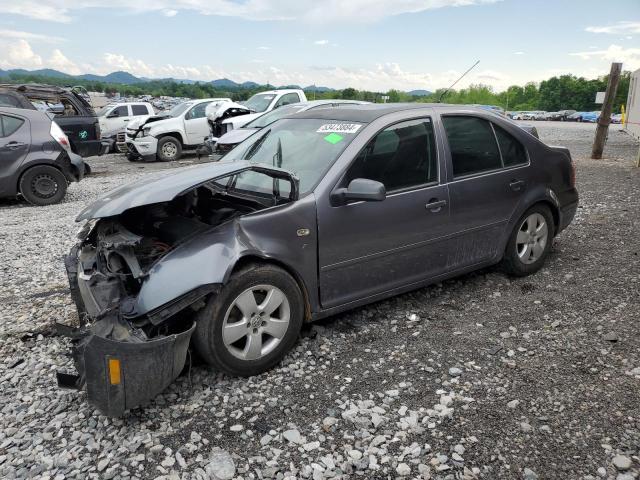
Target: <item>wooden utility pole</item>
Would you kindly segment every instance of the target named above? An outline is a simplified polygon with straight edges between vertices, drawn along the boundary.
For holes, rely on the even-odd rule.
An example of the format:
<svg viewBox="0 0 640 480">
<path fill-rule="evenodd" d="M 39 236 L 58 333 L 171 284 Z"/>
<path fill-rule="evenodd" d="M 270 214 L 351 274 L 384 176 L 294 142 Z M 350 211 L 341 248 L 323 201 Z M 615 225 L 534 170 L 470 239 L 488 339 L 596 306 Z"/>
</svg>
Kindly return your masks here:
<svg viewBox="0 0 640 480">
<path fill-rule="evenodd" d="M 614 101 L 622 69 L 622 63 L 612 63 L 603 105 L 600 116 L 597 122 L 597 127 L 592 149 L 591 159 L 601 159 L 603 154 L 604 144 L 607 137 L 609 125 L 611 121 L 611 115 Z"/>
</svg>

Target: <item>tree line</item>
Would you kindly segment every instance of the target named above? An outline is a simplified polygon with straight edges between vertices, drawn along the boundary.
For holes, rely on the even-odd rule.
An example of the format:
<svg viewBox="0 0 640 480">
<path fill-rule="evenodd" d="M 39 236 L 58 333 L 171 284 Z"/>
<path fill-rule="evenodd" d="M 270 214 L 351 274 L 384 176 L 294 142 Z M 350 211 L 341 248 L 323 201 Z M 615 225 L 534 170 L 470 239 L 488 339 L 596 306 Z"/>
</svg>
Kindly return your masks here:
<svg viewBox="0 0 640 480">
<path fill-rule="evenodd" d="M 594 103 L 596 92 L 606 90 L 608 75 L 591 80 L 571 75 L 553 76 L 539 84 L 531 82 L 522 86 L 514 85 L 501 92 L 495 92 L 491 86 L 479 84 L 456 90 L 451 90 L 445 93 L 445 89 L 439 89 L 426 96 L 415 96 L 399 90 L 390 90 L 386 92 L 376 92 L 349 88 L 324 92 L 306 91 L 308 99 L 354 99 L 375 102 L 382 102 L 384 96 L 388 97 L 388 102 L 438 102 L 442 99 L 442 103 L 495 105 L 511 111 L 532 110 L 557 111 L 570 109 L 580 111 L 588 111 L 599 110 L 600 106 Z M 218 97 L 229 97 L 236 101 L 245 100 L 255 93 L 276 87 L 264 85 L 253 88 L 221 88 L 206 82 L 182 83 L 166 80 L 157 80 L 134 84 L 121 84 L 79 79 L 48 77 L 37 75 L 11 73 L 7 80 L 11 83 L 42 83 L 63 86 L 67 86 L 71 82 L 88 90 L 131 97 L 144 95 L 195 98 Z M 621 106 L 626 103 L 630 80 L 630 72 L 623 71 L 614 104 L 614 111 L 619 114 Z"/>
</svg>

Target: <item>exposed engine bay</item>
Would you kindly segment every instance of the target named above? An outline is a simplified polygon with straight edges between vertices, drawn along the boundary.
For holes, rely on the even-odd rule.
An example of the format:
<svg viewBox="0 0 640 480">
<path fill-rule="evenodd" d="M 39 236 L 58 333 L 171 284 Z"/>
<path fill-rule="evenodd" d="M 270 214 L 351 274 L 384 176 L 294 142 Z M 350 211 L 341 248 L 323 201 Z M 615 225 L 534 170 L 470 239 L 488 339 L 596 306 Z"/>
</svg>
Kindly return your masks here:
<svg viewBox="0 0 640 480">
<path fill-rule="evenodd" d="M 221 104 L 212 104 L 207 106 L 206 113 L 208 122 L 211 130 L 212 136 L 218 138 L 226 133 L 227 125 L 223 123 L 223 121 L 234 117 L 252 113 L 252 110 L 243 105 L 233 102 L 225 102 Z"/>
</svg>

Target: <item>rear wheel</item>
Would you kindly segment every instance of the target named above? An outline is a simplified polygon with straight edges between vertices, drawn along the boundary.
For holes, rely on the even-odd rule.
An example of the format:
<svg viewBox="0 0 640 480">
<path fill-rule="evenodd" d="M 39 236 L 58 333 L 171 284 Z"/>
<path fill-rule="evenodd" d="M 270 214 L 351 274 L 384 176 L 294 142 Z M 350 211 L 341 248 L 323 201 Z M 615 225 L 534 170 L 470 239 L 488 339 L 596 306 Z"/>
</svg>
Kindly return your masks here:
<svg viewBox="0 0 640 480">
<path fill-rule="evenodd" d="M 503 265 L 508 273 L 517 276 L 525 276 L 536 272 L 542 267 L 551 247 L 555 228 L 553 217 L 548 207 L 541 204 L 534 206 L 525 213 L 518 222 L 508 241 L 503 261 Z"/>
<path fill-rule="evenodd" d="M 51 166 L 45 165 L 40 165 L 31 168 L 24 173 L 20 181 L 19 188 L 21 194 L 28 202 L 34 205 L 41 206 L 54 204 L 60 202 L 65 196 L 67 189 L 67 179 L 59 170 Z"/>
<path fill-rule="evenodd" d="M 182 151 L 182 147 L 179 140 L 173 137 L 168 136 L 162 138 L 158 141 L 157 148 L 157 155 L 158 159 L 165 162 L 178 160 L 181 156 Z"/>
<path fill-rule="evenodd" d="M 295 280 L 283 270 L 271 265 L 258 265 L 248 270 L 235 274 L 218 295 L 212 296 L 205 307 L 198 313 L 196 330 L 193 339 L 196 350 L 205 361 L 219 370 L 232 375 L 247 376 L 262 373 L 277 364 L 293 346 L 297 340 L 303 322 L 304 304 L 301 292 Z"/>
</svg>

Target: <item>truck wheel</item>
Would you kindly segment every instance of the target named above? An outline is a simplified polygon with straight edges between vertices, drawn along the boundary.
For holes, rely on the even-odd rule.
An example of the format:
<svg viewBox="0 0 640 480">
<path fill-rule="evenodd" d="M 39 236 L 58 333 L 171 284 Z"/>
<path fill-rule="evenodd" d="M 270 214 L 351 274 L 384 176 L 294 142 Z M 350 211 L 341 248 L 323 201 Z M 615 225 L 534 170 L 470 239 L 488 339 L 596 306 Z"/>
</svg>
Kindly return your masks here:
<svg viewBox="0 0 640 480">
<path fill-rule="evenodd" d="M 234 275 L 218 294 L 211 297 L 204 308 L 198 312 L 196 320 L 197 326 L 193 338 L 195 348 L 204 361 L 221 371 L 232 375 L 249 376 L 261 373 L 271 368 L 279 362 L 296 342 L 303 322 L 304 308 L 303 296 L 295 280 L 283 270 L 271 265 L 260 265 Z"/>
<path fill-rule="evenodd" d="M 534 273 L 542 267 L 551 247 L 555 230 L 553 217 L 548 207 L 540 203 L 530 208 L 517 222 L 507 244 L 502 264 L 503 268 L 510 274 L 516 276 L 526 276 Z"/>
<path fill-rule="evenodd" d="M 178 160 L 181 156 L 182 151 L 182 147 L 180 143 L 176 138 L 169 136 L 161 138 L 158 142 L 157 147 L 157 156 L 159 160 L 165 162 Z"/>
<path fill-rule="evenodd" d="M 59 170 L 51 166 L 41 165 L 29 169 L 21 176 L 19 187 L 20 192 L 27 202 L 33 205 L 40 206 L 55 204 L 61 201 L 65 196 L 67 189 L 67 179 Z"/>
</svg>

